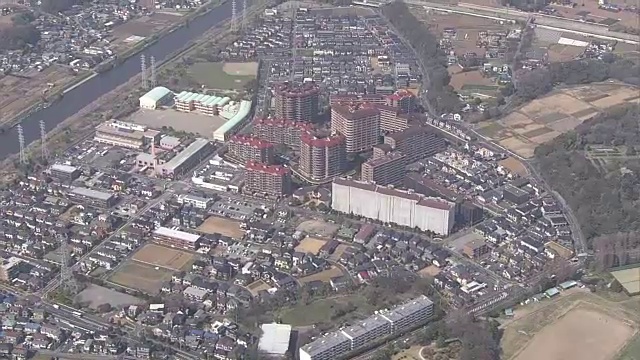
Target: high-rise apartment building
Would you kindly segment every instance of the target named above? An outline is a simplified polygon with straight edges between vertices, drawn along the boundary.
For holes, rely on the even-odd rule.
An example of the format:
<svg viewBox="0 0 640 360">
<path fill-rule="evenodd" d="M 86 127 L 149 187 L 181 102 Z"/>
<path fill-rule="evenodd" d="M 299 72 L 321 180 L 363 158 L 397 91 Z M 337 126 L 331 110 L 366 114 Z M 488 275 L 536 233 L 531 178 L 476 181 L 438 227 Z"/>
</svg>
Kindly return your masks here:
<svg viewBox="0 0 640 360">
<path fill-rule="evenodd" d="M 413 112 L 416 106 L 416 97 L 412 93 L 406 90 L 402 89 L 395 92 L 395 93 L 386 97 L 385 100 L 386 105 L 398 108 L 400 109 L 402 113 L 408 113 Z"/>
<path fill-rule="evenodd" d="M 269 165 L 255 161 L 248 161 L 245 166 L 245 191 L 254 192 L 272 197 L 279 197 L 291 193 L 291 174 L 290 169 L 280 165 Z"/>
<path fill-rule="evenodd" d="M 283 144 L 290 147 L 299 148 L 301 135 L 314 130 L 312 124 L 305 122 L 299 122 L 273 118 L 262 118 L 253 120 L 253 135 L 259 138 L 270 142 L 274 144 Z"/>
<path fill-rule="evenodd" d="M 440 137 L 433 131 L 426 127 L 412 126 L 403 131 L 392 133 L 384 136 L 384 143 L 390 146 L 395 150 L 400 152 L 406 156 L 409 164 L 423 158 L 433 155 L 445 149 L 444 139 Z"/>
<path fill-rule="evenodd" d="M 393 106 L 383 105 L 375 105 L 380 114 L 380 129 L 382 133 L 402 131 L 408 128 L 409 118 L 398 108 Z"/>
<path fill-rule="evenodd" d="M 338 105 L 342 103 L 361 104 L 368 103 L 366 104 L 386 105 L 387 101 L 384 95 L 378 94 L 359 94 L 357 95 L 330 95 L 329 102 L 330 106 Z"/>
<path fill-rule="evenodd" d="M 310 133 L 304 133 L 301 137 L 299 170 L 302 174 L 312 180 L 319 181 L 331 178 L 341 174 L 345 168 L 346 162 L 345 137 L 338 134 L 323 138 L 317 137 Z"/>
<path fill-rule="evenodd" d="M 345 104 L 332 105 L 331 112 L 331 130 L 344 136 L 346 140 L 346 149 L 347 153 L 356 153 L 370 150 L 379 142 L 380 126 L 380 113 L 375 105 L 362 103 L 358 104 L 349 103 Z"/>
<path fill-rule="evenodd" d="M 383 186 L 398 184 L 403 182 L 405 174 L 405 170 L 407 163 L 405 154 L 395 151 L 389 153 L 378 157 L 373 157 L 362 164 L 361 171 L 361 180 Z"/>
<path fill-rule="evenodd" d="M 318 114 L 319 106 L 319 88 L 313 81 L 299 85 L 295 85 L 287 83 L 279 85 L 274 89 L 275 107 L 275 112 L 276 118 L 295 121 L 303 121 L 308 122 L 314 120 Z"/>
<path fill-rule="evenodd" d="M 252 160 L 268 164 L 273 163 L 275 150 L 273 144 L 265 140 L 263 140 L 257 137 L 246 135 L 233 135 L 228 143 L 228 147 L 229 155 L 234 158 L 234 159 L 243 163 Z"/>
</svg>

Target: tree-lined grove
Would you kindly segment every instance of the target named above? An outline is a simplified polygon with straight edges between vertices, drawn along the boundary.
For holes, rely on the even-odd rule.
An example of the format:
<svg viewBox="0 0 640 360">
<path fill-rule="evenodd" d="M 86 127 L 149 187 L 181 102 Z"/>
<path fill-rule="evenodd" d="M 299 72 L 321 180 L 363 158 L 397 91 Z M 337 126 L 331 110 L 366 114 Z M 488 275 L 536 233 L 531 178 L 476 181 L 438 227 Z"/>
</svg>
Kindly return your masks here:
<svg viewBox="0 0 640 360">
<path fill-rule="evenodd" d="M 462 104 L 453 88 L 449 84 L 450 78 L 447 68 L 446 55 L 439 47 L 439 41 L 424 23 L 418 20 L 404 2 L 399 1 L 395 1 L 383 7 L 382 11 L 385 16 L 398 31 L 410 44 L 416 51 L 424 66 L 428 82 L 427 93 L 427 98 L 433 110 L 439 114 L 442 113 L 457 112 L 461 110 Z"/>
</svg>

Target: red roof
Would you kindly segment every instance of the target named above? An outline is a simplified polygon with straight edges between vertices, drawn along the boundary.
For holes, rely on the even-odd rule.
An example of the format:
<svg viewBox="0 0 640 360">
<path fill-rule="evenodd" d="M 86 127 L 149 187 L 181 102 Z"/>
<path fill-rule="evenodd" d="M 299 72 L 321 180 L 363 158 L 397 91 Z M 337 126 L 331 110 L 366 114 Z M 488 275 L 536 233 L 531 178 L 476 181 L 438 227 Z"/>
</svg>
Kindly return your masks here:
<svg viewBox="0 0 640 360">
<path fill-rule="evenodd" d="M 349 119 L 358 119 L 373 116 L 379 114 L 379 111 L 374 104 L 368 103 L 341 103 L 332 106 L 332 117 L 335 112 L 344 118 Z"/>
<path fill-rule="evenodd" d="M 319 138 L 310 133 L 303 133 L 301 136 L 301 142 L 302 142 L 310 146 L 319 147 L 332 147 L 340 145 L 345 143 L 345 137 L 341 135 L 335 135 L 323 138 Z"/>
<path fill-rule="evenodd" d="M 276 87 L 275 92 L 284 96 L 289 97 L 301 97 L 319 93 L 319 89 L 317 85 L 313 82 L 308 82 L 301 85 L 292 85 L 288 83 L 281 84 Z"/>
<path fill-rule="evenodd" d="M 248 171 L 255 171 L 269 174 L 274 175 L 283 176 L 290 173 L 290 169 L 280 165 L 269 165 L 253 160 L 251 160 L 246 163 L 245 168 Z"/>
<path fill-rule="evenodd" d="M 257 124 L 278 127 L 293 127 L 309 131 L 313 130 L 313 125 L 309 124 L 311 123 L 292 121 L 283 119 L 273 118 L 258 118 L 254 119 L 254 124 Z"/>
<path fill-rule="evenodd" d="M 230 138 L 230 143 L 235 143 L 247 145 L 258 148 L 263 149 L 273 147 L 273 144 L 265 140 L 260 139 L 260 138 L 248 135 L 235 135 Z"/>
</svg>

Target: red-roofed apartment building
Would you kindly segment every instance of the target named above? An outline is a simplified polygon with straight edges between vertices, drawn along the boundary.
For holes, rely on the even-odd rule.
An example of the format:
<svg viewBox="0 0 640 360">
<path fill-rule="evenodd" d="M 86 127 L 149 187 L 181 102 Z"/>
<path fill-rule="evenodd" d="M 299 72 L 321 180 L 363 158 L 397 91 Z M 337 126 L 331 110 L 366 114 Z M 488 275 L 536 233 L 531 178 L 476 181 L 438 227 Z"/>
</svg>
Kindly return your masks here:
<svg viewBox="0 0 640 360">
<path fill-rule="evenodd" d="M 260 138 L 247 135 L 233 135 L 228 143 L 228 147 L 229 155 L 235 159 L 243 163 L 252 160 L 268 164 L 273 163 L 274 155 L 274 145 L 271 143 Z"/>
<path fill-rule="evenodd" d="M 253 192 L 266 195 L 272 197 L 279 197 L 291 193 L 291 173 L 290 169 L 279 165 L 269 165 L 255 161 L 248 161 L 245 167 L 246 171 L 245 182 L 245 191 Z"/>
</svg>

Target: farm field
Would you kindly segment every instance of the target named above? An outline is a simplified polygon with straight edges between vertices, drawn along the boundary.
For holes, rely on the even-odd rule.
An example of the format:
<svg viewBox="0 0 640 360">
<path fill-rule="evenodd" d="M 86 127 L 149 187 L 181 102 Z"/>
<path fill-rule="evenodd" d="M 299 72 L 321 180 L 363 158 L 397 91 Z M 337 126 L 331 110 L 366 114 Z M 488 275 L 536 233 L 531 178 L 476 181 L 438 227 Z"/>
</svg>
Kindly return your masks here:
<svg viewBox="0 0 640 360">
<path fill-rule="evenodd" d="M 250 81 L 255 79 L 257 75 L 258 64 L 254 62 L 250 63 L 232 63 L 210 62 L 200 62 L 194 64 L 189 67 L 188 72 L 191 78 L 195 81 L 203 85 L 206 89 L 231 90 L 240 90 Z"/>
<path fill-rule="evenodd" d="M 171 279 L 172 271 L 162 268 L 155 269 L 155 268 L 149 265 L 143 264 L 134 260 L 129 260 L 115 273 L 110 277 L 109 281 L 122 286 L 144 292 L 153 295 L 155 295 L 159 293 L 164 282 Z"/>
<path fill-rule="evenodd" d="M 304 284 L 309 282 L 319 280 L 328 283 L 331 278 L 341 276 L 344 274 L 338 267 L 332 266 L 332 267 L 323 271 L 304 277 L 300 278 L 299 281 Z"/>
<path fill-rule="evenodd" d="M 174 271 L 178 271 L 185 270 L 191 263 L 193 259 L 193 255 L 185 251 L 170 248 L 155 244 L 147 244 L 133 255 L 132 259 L 145 264 L 159 267 Z"/>
<path fill-rule="evenodd" d="M 350 303 L 356 306 L 356 311 L 348 315 L 358 317 L 368 317 L 373 310 L 367 303 L 365 298 L 357 295 L 347 296 L 317 300 L 307 305 L 301 304 L 291 308 L 286 309 L 280 312 L 279 317 L 282 322 L 294 326 L 307 326 L 332 321 L 338 321 L 338 319 L 332 319 L 332 315 L 335 310 Z"/>
<path fill-rule="evenodd" d="M 303 239 L 297 247 L 296 245 L 295 251 L 306 253 L 311 253 L 317 255 L 322 247 L 328 241 L 320 239 L 311 237 L 306 237 L 308 238 Z"/>
<path fill-rule="evenodd" d="M 196 230 L 203 233 L 210 234 L 216 233 L 236 239 L 240 239 L 244 236 L 244 232 L 239 226 L 239 222 L 232 220 L 219 217 L 215 216 L 211 216 L 204 221 Z"/>
<path fill-rule="evenodd" d="M 640 103 L 640 97 L 636 89 L 629 86 L 613 83 L 600 83 L 596 84 L 583 85 L 555 91 L 545 97 L 532 101 L 507 115 L 498 121 L 487 121 L 479 124 L 477 130 L 482 135 L 492 139 L 522 158 L 531 158 L 537 146 L 573 129 L 583 122 L 609 108 L 626 103 Z"/>
<path fill-rule="evenodd" d="M 322 220 L 307 220 L 298 225 L 297 230 L 302 231 L 310 235 L 325 238 L 331 238 L 338 232 L 339 226 L 335 224 L 329 223 Z"/>
<path fill-rule="evenodd" d="M 579 289 L 572 289 L 554 299 L 541 301 L 516 309 L 515 318 L 503 323 L 504 334 L 502 340 L 503 358 L 509 360 L 547 359 L 552 360 L 613 360 L 616 356 L 637 332 L 637 326 L 640 314 L 629 310 L 629 303 L 637 306 L 638 299 L 633 299 L 615 302 Z"/>
</svg>

